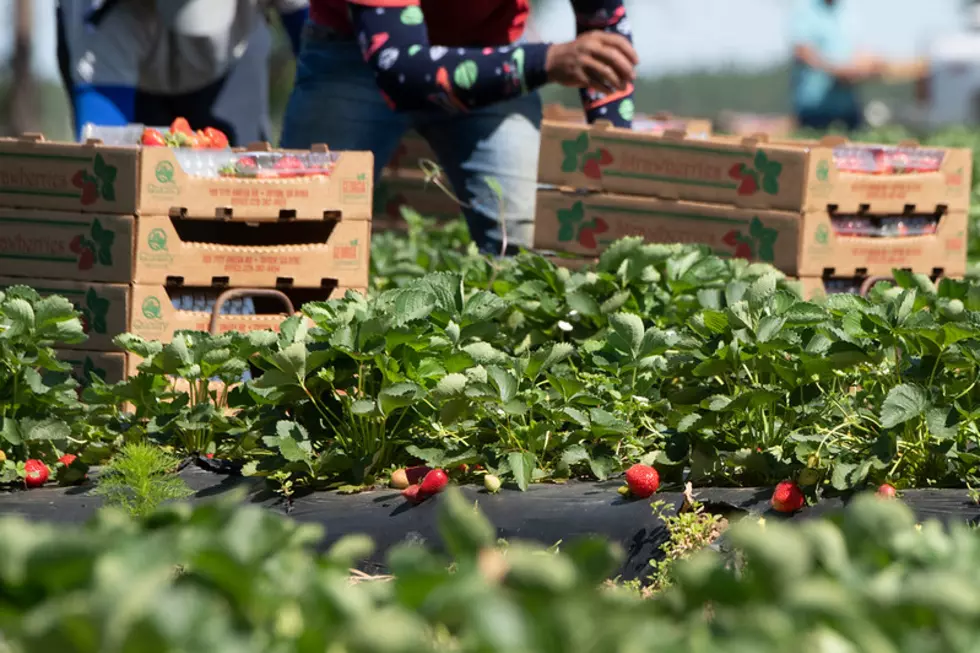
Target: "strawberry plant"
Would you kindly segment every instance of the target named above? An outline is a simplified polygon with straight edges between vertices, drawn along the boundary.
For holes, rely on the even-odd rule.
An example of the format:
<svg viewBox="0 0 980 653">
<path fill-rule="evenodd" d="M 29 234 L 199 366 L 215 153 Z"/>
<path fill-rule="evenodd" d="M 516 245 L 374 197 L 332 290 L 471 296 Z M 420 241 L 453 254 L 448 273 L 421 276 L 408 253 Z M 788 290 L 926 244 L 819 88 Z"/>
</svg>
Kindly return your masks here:
<svg viewBox="0 0 980 653">
<path fill-rule="evenodd" d="M 43 298 L 34 290 L 17 285 L 0 293 L 0 449 L 4 454 L 0 472 L 0 483 L 9 483 L 28 478 L 31 469 L 25 467 L 25 461 L 36 460 L 35 465 L 53 464 L 67 449 L 74 447 L 84 427 L 79 421 L 84 409 L 77 399 L 76 384 L 68 365 L 57 360 L 53 347 L 57 345 L 76 344 L 83 342 L 85 338 L 78 315 L 69 301 L 63 297 L 51 296 Z"/>
</svg>

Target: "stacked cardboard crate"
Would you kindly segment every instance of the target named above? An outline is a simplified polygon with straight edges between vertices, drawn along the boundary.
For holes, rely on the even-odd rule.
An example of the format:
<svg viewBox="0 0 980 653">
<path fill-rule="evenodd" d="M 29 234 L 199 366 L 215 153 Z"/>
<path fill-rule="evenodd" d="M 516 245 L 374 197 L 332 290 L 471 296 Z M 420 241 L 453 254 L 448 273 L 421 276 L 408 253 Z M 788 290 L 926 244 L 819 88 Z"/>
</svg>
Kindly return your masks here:
<svg viewBox="0 0 980 653">
<path fill-rule="evenodd" d="M 275 151 L 260 143 L 243 150 L 185 150 L 105 144 L 101 141 L 55 143 L 33 136 L 0 140 L 0 287 L 22 284 L 70 298 L 82 312 L 89 339 L 76 350 L 62 354 L 82 371 L 101 370 L 108 381 L 118 380 L 137 365 L 111 343 L 115 336 L 128 331 L 147 339 L 168 341 L 177 330 L 208 330 L 215 297 L 232 288 L 275 288 L 288 295 L 297 310 L 304 302 L 340 296 L 348 289 L 363 290 L 368 284 L 373 157 L 367 152 L 328 152 L 324 146 L 309 152 Z M 227 303 L 216 325 L 220 331 L 276 328 L 285 309 L 273 300 L 243 298 Z"/>
<path fill-rule="evenodd" d="M 407 227 L 401 215 L 401 208 L 407 205 L 424 216 L 435 218 L 439 221 L 448 221 L 462 216 L 459 204 L 442 189 L 431 181 L 426 181 L 427 160 L 439 164 L 438 157 L 421 135 L 413 130 L 405 135 L 377 183 L 374 201 L 374 230 L 400 230 Z M 668 113 L 637 114 L 634 120 L 634 130 L 649 133 L 660 134 L 673 129 L 682 129 L 693 135 L 707 135 L 711 133 L 711 122 L 703 119 L 675 117 Z M 585 124 L 585 113 L 581 107 L 571 108 L 556 104 L 548 104 L 543 109 L 543 115 L 546 121 Z M 444 174 L 443 183 L 449 185 Z"/>
<path fill-rule="evenodd" d="M 535 247 L 595 257 L 610 243 L 625 236 L 641 236 L 650 242 L 707 244 L 719 255 L 763 261 L 802 281 L 810 294 L 837 286 L 859 286 L 870 277 L 889 275 L 895 267 L 938 276 L 962 276 L 966 270 L 967 218 L 971 185 L 972 153 L 969 149 L 922 148 L 911 142 L 895 147 L 850 144 L 837 136 L 818 141 L 769 141 L 765 136 L 693 138 L 679 131 L 658 136 L 615 129 L 551 123 L 543 131 L 540 179 L 558 188 L 538 194 Z"/>
</svg>

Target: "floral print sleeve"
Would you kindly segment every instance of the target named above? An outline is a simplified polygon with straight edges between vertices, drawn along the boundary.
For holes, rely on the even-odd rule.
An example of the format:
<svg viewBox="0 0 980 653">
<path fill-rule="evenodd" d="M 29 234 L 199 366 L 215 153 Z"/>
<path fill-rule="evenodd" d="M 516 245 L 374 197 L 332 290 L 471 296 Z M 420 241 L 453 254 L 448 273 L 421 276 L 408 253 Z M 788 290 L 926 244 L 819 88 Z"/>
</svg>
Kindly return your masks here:
<svg viewBox="0 0 980 653">
<path fill-rule="evenodd" d="M 576 16 L 577 33 L 581 34 L 591 30 L 600 30 L 619 34 L 627 38 L 632 42 L 631 30 L 622 0 L 572 0 Z M 631 83 L 624 91 L 606 95 L 601 91 L 593 89 L 581 89 L 580 94 L 589 124 L 599 120 L 609 120 L 616 127 L 631 128 L 634 112 L 633 87 Z"/>
<path fill-rule="evenodd" d="M 374 67 L 377 84 L 389 105 L 395 110 L 408 111 L 438 107 L 452 113 L 462 113 L 530 92 L 547 82 L 545 63 L 548 44 L 518 44 L 501 47 L 473 48 L 450 48 L 431 45 L 419 0 L 349 0 L 348 4 L 363 56 Z"/>
</svg>

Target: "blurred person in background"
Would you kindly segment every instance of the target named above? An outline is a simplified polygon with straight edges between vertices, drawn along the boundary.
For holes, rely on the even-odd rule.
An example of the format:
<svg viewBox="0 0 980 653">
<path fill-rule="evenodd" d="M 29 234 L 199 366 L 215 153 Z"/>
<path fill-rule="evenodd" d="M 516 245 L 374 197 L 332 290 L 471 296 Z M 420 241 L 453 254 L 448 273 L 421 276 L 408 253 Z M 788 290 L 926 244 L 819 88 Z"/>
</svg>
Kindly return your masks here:
<svg viewBox="0 0 980 653">
<path fill-rule="evenodd" d="M 863 113 L 857 85 L 879 76 L 885 65 L 880 59 L 858 53 L 844 20 L 841 0 L 793 0 L 790 31 L 793 48 L 791 79 L 794 112 L 799 127 L 823 130 L 840 124 L 853 132 L 863 124 Z"/>
<path fill-rule="evenodd" d="M 282 138 L 283 147 L 304 148 L 323 142 L 333 149 L 373 151 L 376 180 L 407 130 L 414 129 L 432 146 L 463 208 L 473 240 L 487 254 L 511 253 L 531 245 L 536 194 L 542 106 L 537 90 L 549 82 L 579 89 L 589 123 L 603 118 L 620 127 L 631 128 L 634 109 L 632 96 L 637 60 L 622 0 L 570 0 L 575 11 L 578 38 L 563 44 L 530 43 L 523 37 L 529 13 L 529 0 L 310 0 L 310 22 L 305 31 L 294 88 L 287 107 Z M 504 196 L 498 197 L 490 178 L 496 181 Z"/>
<path fill-rule="evenodd" d="M 268 110 L 268 63 L 273 44 L 266 16 L 275 7 L 296 53 L 308 14 L 308 0 L 60 0 L 57 8 L 58 54 L 60 71 L 70 99 L 76 133 L 79 138 L 85 124 L 116 126 L 137 123 L 153 126 L 169 126 L 176 117 L 185 117 L 194 130 L 214 127 L 224 131 L 232 145 L 270 140 Z"/>
</svg>

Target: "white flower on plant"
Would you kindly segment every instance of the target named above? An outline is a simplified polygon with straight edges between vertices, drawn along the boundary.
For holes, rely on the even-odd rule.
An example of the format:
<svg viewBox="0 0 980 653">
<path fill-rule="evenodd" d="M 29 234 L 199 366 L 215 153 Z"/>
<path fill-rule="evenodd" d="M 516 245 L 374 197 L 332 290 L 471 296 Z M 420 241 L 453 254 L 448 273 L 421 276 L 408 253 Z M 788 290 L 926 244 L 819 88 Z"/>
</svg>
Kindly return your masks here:
<svg viewBox="0 0 980 653">
<path fill-rule="evenodd" d="M 558 322 L 558 328 L 565 332 L 569 332 L 573 330 L 573 326 L 568 322 L 564 320 Z"/>
</svg>

